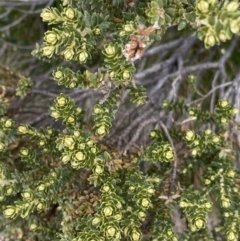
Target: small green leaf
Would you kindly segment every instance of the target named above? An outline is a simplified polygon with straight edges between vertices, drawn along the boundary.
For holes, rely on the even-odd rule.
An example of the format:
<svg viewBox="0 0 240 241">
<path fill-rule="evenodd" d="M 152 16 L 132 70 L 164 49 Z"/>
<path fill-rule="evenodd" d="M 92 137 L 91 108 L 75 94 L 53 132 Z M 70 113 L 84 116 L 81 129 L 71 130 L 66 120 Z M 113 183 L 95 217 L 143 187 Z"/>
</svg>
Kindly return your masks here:
<svg viewBox="0 0 240 241">
<path fill-rule="evenodd" d="M 178 29 L 177 27 L 178 31 L 180 31 L 185 28 L 187 24 L 186 21 L 182 20 L 178 25 Z"/>
</svg>

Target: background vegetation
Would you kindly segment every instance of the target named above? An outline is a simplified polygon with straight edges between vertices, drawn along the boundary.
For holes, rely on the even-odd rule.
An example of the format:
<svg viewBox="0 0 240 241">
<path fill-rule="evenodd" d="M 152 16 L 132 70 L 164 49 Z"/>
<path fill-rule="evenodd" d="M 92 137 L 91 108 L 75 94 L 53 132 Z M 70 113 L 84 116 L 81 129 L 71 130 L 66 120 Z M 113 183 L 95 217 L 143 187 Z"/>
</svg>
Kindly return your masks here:
<svg viewBox="0 0 240 241">
<path fill-rule="evenodd" d="M 0 150 L 0 224 L 3 231 L 3 240 L 60 240 L 64 241 L 97 240 L 237 240 L 240 229 L 239 206 L 239 169 L 240 165 L 239 152 L 240 138 L 239 134 L 240 82 L 239 54 L 240 14 L 238 1 L 199 0 L 195 1 L 162 0 L 144 1 L 119 0 L 9 1 L 1 0 L 0 5 Z"/>
</svg>

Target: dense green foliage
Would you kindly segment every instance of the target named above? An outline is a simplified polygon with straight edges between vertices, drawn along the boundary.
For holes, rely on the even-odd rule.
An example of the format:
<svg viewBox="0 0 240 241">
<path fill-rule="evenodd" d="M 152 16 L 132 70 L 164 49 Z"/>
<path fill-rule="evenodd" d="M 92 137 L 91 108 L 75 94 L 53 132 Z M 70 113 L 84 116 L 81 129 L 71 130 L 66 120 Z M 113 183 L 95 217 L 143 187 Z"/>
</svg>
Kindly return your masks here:
<svg viewBox="0 0 240 241">
<path fill-rule="evenodd" d="M 240 100 L 238 52 L 234 53 L 240 43 L 240 13 L 238 1 L 199 0 L 195 1 L 163 0 L 98 0 L 64 0 L 45 6 L 42 2 L 29 20 L 12 25 L 7 22 L 22 18 L 23 14 L 33 11 L 33 5 L 22 5 L 19 9 L 7 4 L 0 5 L 0 13 L 4 20 L 0 22 L 2 58 L 0 69 L 0 219 L 5 240 L 57 240 L 62 241 L 149 240 L 153 241 L 198 240 L 218 240 L 237 241 L 240 230 L 239 204 L 240 200 L 239 162 L 239 114 Z M 26 50 L 29 43 L 25 31 L 31 27 L 29 38 L 34 42 L 38 42 L 38 37 L 42 38 L 43 43 L 38 43 L 30 56 L 30 48 Z M 35 34 L 40 27 L 45 36 Z M 23 59 L 13 65 L 13 58 Z M 40 13 L 42 22 L 37 18 Z"/>
</svg>

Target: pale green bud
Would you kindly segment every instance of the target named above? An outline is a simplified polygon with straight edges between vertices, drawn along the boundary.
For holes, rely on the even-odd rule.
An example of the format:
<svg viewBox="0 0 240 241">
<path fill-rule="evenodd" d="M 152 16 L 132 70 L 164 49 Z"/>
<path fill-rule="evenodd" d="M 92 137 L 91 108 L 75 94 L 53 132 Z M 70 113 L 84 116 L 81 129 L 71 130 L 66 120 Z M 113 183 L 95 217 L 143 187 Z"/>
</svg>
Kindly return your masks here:
<svg viewBox="0 0 240 241">
<path fill-rule="evenodd" d="M 204 132 L 205 135 L 208 136 L 213 132 L 209 129 L 206 129 Z"/>
<path fill-rule="evenodd" d="M 100 126 L 96 131 L 97 134 L 101 136 L 105 134 L 106 134 L 106 130 L 105 126 Z"/>
<path fill-rule="evenodd" d="M 75 156 L 77 160 L 81 161 L 85 160 L 85 156 L 83 152 L 77 152 Z"/>
<path fill-rule="evenodd" d="M 236 108 L 233 108 L 231 111 L 232 116 L 233 115 L 237 115 L 239 112 L 240 111 Z"/>
<path fill-rule="evenodd" d="M 37 187 L 38 192 L 39 190 L 40 192 L 45 190 L 46 186 L 47 185 L 41 184 Z"/>
<path fill-rule="evenodd" d="M 36 231 L 38 227 L 37 224 L 33 223 L 29 226 L 29 229 L 32 231 Z"/>
<path fill-rule="evenodd" d="M 164 157 L 168 160 L 172 160 L 174 156 L 174 155 L 173 151 L 167 151 L 164 156 L 166 156 Z"/>
<path fill-rule="evenodd" d="M 56 119 L 58 119 L 60 116 L 60 114 L 56 111 L 52 111 L 51 116 Z"/>
<path fill-rule="evenodd" d="M 63 53 L 65 59 L 68 61 L 72 60 L 74 56 L 74 52 L 73 48 L 66 48 L 66 49 Z"/>
<path fill-rule="evenodd" d="M 239 6 L 239 3 L 235 1 L 233 1 L 229 3 L 226 8 L 228 12 L 233 12 L 237 10 Z"/>
<path fill-rule="evenodd" d="M 14 122 L 12 120 L 8 119 L 8 121 L 7 119 L 4 125 L 4 127 L 8 128 L 12 127 Z"/>
<path fill-rule="evenodd" d="M 67 122 L 70 124 L 74 123 L 75 122 L 75 118 L 72 116 L 71 116 L 67 118 Z"/>
<path fill-rule="evenodd" d="M 112 226 L 108 226 L 106 230 L 106 236 L 109 237 L 114 237 L 115 236 L 117 231 L 116 228 L 115 228 Z"/>
<path fill-rule="evenodd" d="M 55 47 L 53 46 L 45 46 L 44 48 L 43 46 L 42 52 L 43 50 L 42 54 L 47 57 L 50 58 L 52 57 L 55 51 Z"/>
<path fill-rule="evenodd" d="M 226 198 L 224 198 L 221 202 L 221 206 L 224 208 L 229 208 L 231 204 L 230 200 Z"/>
<path fill-rule="evenodd" d="M 28 133 L 28 128 L 24 126 L 19 126 L 18 128 L 18 132 L 22 134 L 24 134 Z"/>
<path fill-rule="evenodd" d="M 99 175 L 99 174 L 103 173 L 104 170 L 102 169 L 104 168 L 98 165 L 97 167 L 96 165 L 95 172 L 95 173 Z"/>
<path fill-rule="evenodd" d="M 13 216 L 15 212 L 15 209 L 13 207 L 9 206 L 8 207 L 8 208 L 3 211 L 4 215 L 8 218 L 14 217 Z"/>
<path fill-rule="evenodd" d="M 123 28 L 125 32 L 133 33 L 135 30 L 135 29 L 133 25 L 134 24 L 126 24 Z"/>
<path fill-rule="evenodd" d="M 239 25 L 240 25 L 238 20 L 231 20 L 230 23 L 230 29 L 233 34 L 238 34 L 240 29 L 239 30 Z"/>
<path fill-rule="evenodd" d="M 211 184 L 211 180 L 207 179 L 205 179 L 204 182 L 205 185 L 207 185 Z"/>
<path fill-rule="evenodd" d="M 97 217 L 95 217 L 92 221 L 92 225 L 94 226 L 98 225 L 101 221 L 101 218 Z"/>
<path fill-rule="evenodd" d="M 71 137 L 66 137 L 64 140 L 64 145 L 67 147 L 72 146 L 74 143 L 74 139 Z"/>
<path fill-rule="evenodd" d="M 69 162 L 71 158 L 71 156 L 70 155 L 66 155 L 62 157 L 62 162 L 65 164 Z"/>
<path fill-rule="evenodd" d="M 52 9 L 47 8 L 45 9 L 43 9 L 41 14 L 40 15 L 44 22 L 54 21 L 56 18 L 55 14 L 50 10 Z"/>
<path fill-rule="evenodd" d="M 133 229 L 131 233 L 131 240 L 135 241 L 139 241 L 141 238 L 141 233 L 139 232 L 135 229 Z"/>
<path fill-rule="evenodd" d="M 140 203 L 142 207 L 147 208 L 149 207 L 150 203 L 150 202 L 147 198 L 143 198 L 141 201 L 141 203 Z"/>
<path fill-rule="evenodd" d="M 46 32 L 44 39 L 46 42 L 52 45 L 55 45 L 57 43 L 58 39 L 59 36 L 55 33 L 53 32 L 47 31 L 49 32 Z"/>
<path fill-rule="evenodd" d="M 213 136 L 212 138 L 212 142 L 217 144 L 218 143 L 220 142 L 220 137 L 216 136 Z"/>
<path fill-rule="evenodd" d="M 144 220 L 146 216 L 147 215 L 143 212 L 142 211 L 138 212 L 138 217 L 140 220 Z"/>
<path fill-rule="evenodd" d="M 14 190 L 12 186 L 8 186 L 10 187 L 7 187 L 6 191 L 6 195 L 8 195 L 8 196 L 12 194 Z"/>
<path fill-rule="evenodd" d="M 201 1 L 197 4 L 197 8 L 198 8 L 200 12 L 205 13 L 207 13 L 209 9 L 209 3 L 203 0 Z"/>
<path fill-rule="evenodd" d="M 113 208 L 110 206 L 108 206 L 103 209 L 103 214 L 107 217 L 108 216 L 112 216 L 113 212 Z"/>
<path fill-rule="evenodd" d="M 57 99 L 57 104 L 61 107 L 63 107 L 66 103 L 67 102 L 65 98 L 63 97 L 61 97 Z"/>
<path fill-rule="evenodd" d="M 237 233 L 233 232 L 234 231 L 229 231 L 227 234 L 227 241 L 237 241 L 238 240 L 238 236 Z"/>
<path fill-rule="evenodd" d="M 179 207 L 184 208 L 189 206 L 187 202 L 183 201 L 180 201 L 179 206 Z"/>
<path fill-rule="evenodd" d="M 80 63 L 85 63 L 88 57 L 88 53 L 85 51 L 81 51 L 79 55 L 79 59 Z"/>
<path fill-rule="evenodd" d="M 211 34 L 208 35 L 207 34 L 204 40 L 205 44 L 209 46 L 214 46 L 216 42 L 215 36 Z"/>
<path fill-rule="evenodd" d="M 229 170 L 231 171 L 227 172 L 227 176 L 231 178 L 233 178 L 235 175 L 236 174 L 234 170 Z"/>
<path fill-rule="evenodd" d="M 130 79 L 131 75 L 129 71 L 125 70 L 122 75 L 124 80 Z"/>
<path fill-rule="evenodd" d="M 221 30 L 218 36 L 221 41 L 224 42 L 227 40 L 227 36 L 223 30 Z"/>
<path fill-rule="evenodd" d="M 204 221 L 202 219 L 198 218 L 197 218 L 194 223 L 194 225 L 198 230 L 204 227 L 205 225 Z"/>
<path fill-rule="evenodd" d="M 68 8 L 65 13 L 67 18 L 69 19 L 73 19 L 75 16 L 75 12 L 72 8 Z"/>
<path fill-rule="evenodd" d="M 189 141 L 190 141 L 194 140 L 195 136 L 194 132 L 190 130 L 188 130 L 185 134 L 185 139 Z"/>
<path fill-rule="evenodd" d="M 109 46 L 106 47 L 105 50 L 108 55 L 113 56 L 115 55 L 116 51 L 114 46 L 109 45 Z"/>
</svg>

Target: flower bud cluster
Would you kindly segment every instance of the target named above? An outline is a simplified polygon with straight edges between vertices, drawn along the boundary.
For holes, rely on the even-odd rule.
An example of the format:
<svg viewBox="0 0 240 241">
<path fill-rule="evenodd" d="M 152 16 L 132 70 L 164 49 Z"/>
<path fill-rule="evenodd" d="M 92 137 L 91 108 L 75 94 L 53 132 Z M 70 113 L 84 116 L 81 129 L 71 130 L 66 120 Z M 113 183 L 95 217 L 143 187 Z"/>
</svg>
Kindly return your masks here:
<svg viewBox="0 0 240 241">
<path fill-rule="evenodd" d="M 156 142 L 147 147 L 146 154 L 146 159 L 155 162 L 159 161 L 162 162 L 170 162 L 174 160 L 174 152 L 170 144 L 166 142 L 162 141 L 158 142 Z"/>
<path fill-rule="evenodd" d="M 63 94 L 59 94 L 61 95 L 55 99 L 55 106 L 50 107 L 51 113 L 51 115 L 54 119 L 59 120 L 57 119 L 62 119 L 63 123 L 68 126 L 71 127 L 78 125 L 79 125 L 82 119 L 83 112 L 82 111 L 79 107 L 77 107 L 73 100 Z"/>
<path fill-rule="evenodd" d="M 104 46 L 103 54 L 105 55 L 105 59 L 104 60 L 106 64 L 105 64 L 108 69 L 108 71 L 110 78 L 114 80 L 116 84 L 116 85 L 121 84 L 127 84 L 131 81 L 132 77 L 132 73 L 135 69 L 125 58 L 122 51 L 122 47 L 120 44 L 116 43 L 111 43 L 109 44 Z M 121 65 L 118 64 L 121 62 Z"/>
<path fill-rule="evenodd" d="M 190 192 L 186 191 L 186 193 L 182 194 L 181 199 L 179 203 L 179 206 L 183 211 L 188 219 L 190 228 L 192 232 L 198 231 L 201 229 L 205 228 L 206 222 L 206 217 L 207 213 L 211 210 L 212 205 L 206 198 L 202 196 L 197 192 Z"/>
<path fill-rule="evenodd" d="M 94 108 L 93 115 L 95 116 L 94 120 L 95 124 L 94 127 L 96 135 L 101 136 L 103 136 L 109 133 L 110 127 L 112 126 L 111 122 L 114 118 L 114 113 L 117 109 L 118 107 L 116 102 L 117 102 L 120 95 L 120 88 L 116 88 L 110 95 L 106 101 L 104 103 L 100 104 L 96 104 Z"/>
</svg>

